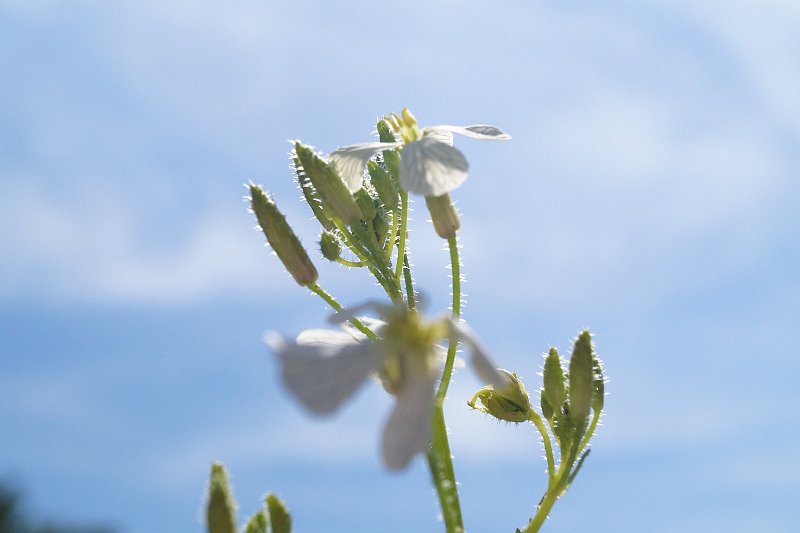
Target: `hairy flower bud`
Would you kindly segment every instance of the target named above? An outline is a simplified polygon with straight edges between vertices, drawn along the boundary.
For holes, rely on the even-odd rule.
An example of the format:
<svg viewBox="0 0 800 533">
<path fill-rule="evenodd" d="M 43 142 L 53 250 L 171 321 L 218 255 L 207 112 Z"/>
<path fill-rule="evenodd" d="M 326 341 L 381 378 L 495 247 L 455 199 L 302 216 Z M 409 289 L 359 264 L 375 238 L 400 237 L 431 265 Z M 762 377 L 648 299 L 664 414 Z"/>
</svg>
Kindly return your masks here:
<svg viewBox="0 0 800 533">
<path fill-rule="evenodd" d="M 398 206 L 398 189 L 396 184 L 389 173 L 375 161 L 369 161 L 367 167 L 371 180 L 371 182 L 384 206 L 389 210 L 396 211 Z"/>
<path fill-rule="evenodd" d="M 502 369 L 498 369 L 507 379 L 507 385 L 501 389 L 497 390 L 491 385 L 484 387 L 477 392 L 468 404 L 471 408 L 479 410 L 501 420 L 518 423 L 530 420 L 531 407 L 528 395 L 524 386 L 516 374 Z M 482 405 L 478 406 L 475 400 L 479 400 Z"/>
<path fill-rule="evenodd" d="M 300 286 L 304 286 L 317 282 L 318 276 L 317 271 L 299 240 L 286 221 L 285 216 L 278 210 L 274 201 L 259 186 L 252 184 L 248 186 L 251 194 L 251 207 L 257 218 L 259 224 L 269 243 L 289 272 Z"/>
<path fill-rule="evenodd" d="M 374 219 L 376 212 L 373 199 L 367 191 L 363 187 L 353 194 L 357 205 L 361 213 L 361 220 L 370 220 Z"/>
<path fill-rule="evenodd" d="M 212 466 L 208 492 L 207 515 L 207 524 L 209 533 L 236 533 L 236 515 L 235 504 L 230 490 L 227 473 L 223 465 L 215 462 Z"/>
<path fill-rule="evenodd" d="M 323 232 L 320 237 L 320 250 L 324 258 L 330 261 L 336 261 L 341 256 L 342 246 L 336 235 L 330 232 Z"/>
<path fill-rule="evenodd" d="M 584 330 L 579 335 L 575 342 L 569 365 L 569 415 L 572 422 L 578 427 L 582 426 L 587 420 L 594 390 L 593 351 L 589 330 Z"/>
<path fill-rule="evenodd" d="M 448 239 L 454 236 L 460 227 L 460 219 L 448 193 L 440 196 L 429 196 L 425 197 L 427 207 L 428 207 L 436 233 L 443 239 Z"/>
<path fill-rule="evenodd" d="M 605 379 L 603 374 L 602 365 L 599 359 L 595 355 L 593 358 L 593 392 L 591 405 L 592 409 L 596 413 L 602 411 L 604 404 L 604 389 Z"/>
<path fill-rule="evenodd" d="M 269 494 L 266 498 L 266 504 L 270 521 L 271 531 L 273 533 L 291 533 L 291 517 L 283 501 L 274 494 Z"/>
<path fill-rule="evenodd" d="M 308 177 L 322 202 L 327 206 L 347 225 L 351 225 L 361 218 L 361 213 L 352 196 L 334 167 L 326 162 L 314 153 L 311 148 L 296 141 L 295 151 L 305 173 Z"/>
<path fill-rule="evenodd" d="M 550 349 L 545 361 L 543 376 L 542 403 L 542 410 L 545 411 L 545 401 L 550 408 L 550 416 L 543 412 L 547 419 L 552 418 L 552 413 L 556 411 L 560 412 L 566 398 L 565 376 L 561 364 L 561 359 L 555 347 Z"/>
<path fill-rule="evenodd" d="M 390 174 L 396 179 L 399 177 L 400 171 L 400 156 L 396 150 L 384 150 L 382 153 L 386 166 Z M 380 120 L 377 125 L 377 129 L 380 141 L 388 143 L 396 142 L 396 138 L 386 121 L 387 120 Z"/>
</svg>

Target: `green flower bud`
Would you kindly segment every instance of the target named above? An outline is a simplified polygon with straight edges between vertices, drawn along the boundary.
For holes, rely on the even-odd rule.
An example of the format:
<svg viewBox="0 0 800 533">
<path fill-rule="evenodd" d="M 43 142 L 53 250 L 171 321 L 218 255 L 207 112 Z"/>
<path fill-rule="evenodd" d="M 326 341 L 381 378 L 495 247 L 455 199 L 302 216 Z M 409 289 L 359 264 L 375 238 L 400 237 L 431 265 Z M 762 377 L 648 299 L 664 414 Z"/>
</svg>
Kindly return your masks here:
<svg viewBox="0 0 800 533">
<path fill-rule="evenodd" d="M 245 533 L 268 533 L 268 524 L 266 515 L 263 509 L 252 516 L 248 522 L 245 527 Z"/>
<path fill-rule="evenodd" d="M 301 190 L 307 203 L 311 208 L 313 213 L 324 229 L 329 230 L 333 229 L 334 225 L 327 214 L 325 212 L 325 208 L 320 199 L 309 178 L 304 171 L 299 159 L 294 156 L 293 161 L 296 177 Z"/>
<path fill-rule="evenodd" d="M 320 245 L 320 250 L 324 258 L 330 261 L 336 261 L 341 255 L 342 245 L 336 235 L 327 231 L 321 234 L 319 243 Z"/>
<path fill-rule="evenodd" d="M 549 352 L 545 359 L 543 375 L 542 404 L 543 412 L 545 408 L 544 405 L 545 399 L 552 412 L 553 410 L 560 411 L 566 399 L 566 391 L 565 378 L 561 363 L 561 359 L 556 348 L 550 348 Z M 552 416 L 544 416 L 549 419 Z"/>
<path fill-rule="evenodd" d="M 444 239 L 448 239 L 454 236 L 460 227 L 460 219 L 448 193 L 443 195 L 434 197 L 431 196 L 425 197 L 426 203 L 432 218 L 432 221 L 437 234 Z"/>
<path fill-rule="evenodd" d="M 317 194 L 325 206 L 329 207 L 346 225 L 351 225 L 361 219 L 361 213 L 352 196 L 334 167 L 326 162 L 314 153 L 311 148 L 296 141 L 295 151 L 306 175 L 311 182 Z"/>
<path fill-rule="evenodd" d="M 602 411 L 604 404 L 604 384 L 605 382 L 603 374 L 602 365 L 599 359 L 595 356 L 593 356 L 593 392 L 591 405 L 592 409 L 596 413 Z"/>
<path fill-rule="evenodd" d="M 530 420 L 531 407 L 526 389 L 516 374 L 505 370 L 499 369 L 507 378 L 508 384 L 501 390 L 495 390 L 492 385 L 484 387 L 477 392 L 468 404 L 472 408 L 491 415 L 501 420 L 518 423 Z M 482 405 L 478 406 L 475 400 L 479 400 Z"/>
<path fill-rule="evenodd" d="M 395 179 L 399 179 L 400 160 L 400 156 L 398 152 L 394 150 L 384 150 L 382 154 L 384 161 L 389 172 Z M 380 120 L 377 125 L 377 129 L 379 136 L 379 140 L 382 142 L 396 142 L 396 138 L 386 121 L 387 120 Z"/>
<path fill-rule="evenodd" d="M 214 463 L 212 466 L 208 493 L 207 516 L 207 527 L 209 533 L 236 533 L 236 516 L 235 503 L 230 491 L 227 472 L 222 464 Z"/>
<path fill-rule="evenodd" d="M 271 533 L 291 533 L 291 517 L 283 501 L 278 498 L 275 494 L 269 494 L 266 499 L 271 528 Z"/>
<path fill-rule="evenodd" d="M 366 221 L 374 219 L 376 213 L 373 199 L 363 187 L 353 194 L 357 205 L 361 213 L 361 219 Z"/>
<path fill-rule="evenodd" d="M 289 272 L 300 286 L 304 286 L 314 283 L 318 278 L 317 271 L 299 240 L 274 202 L 259 186 L 252 184 L 248 186 L 251 194 L 251 207 L 257 218 L 259 224 L 269 243 Z"/>
<path fill-rule="evenodd" d="M 542 411 L 542 415 L 547 419 L 551 419 L 554 415 L 555 411 L 553 407 L 550 403 L 545 394 L 545 390 L 542 388 L 540 396 L 540 406 Z"/>
<path fill-rule="evenodd" d="M 579 334 L 575 342 L 569 365 L 569 416 L 575 426 L 582 427 L 586 422 L 594 392 L 593 351 L 590 334 L 587 329 Z"/>
<path fill-rule="evenodd" d="M 380 199 L 388 210 L 396 211 L 398 204 L 398 191 L 397 186 L 389 173 L 375 161 L 369 161 L 367 165 L 372 184 L 376 191 Z"/>
<path fill-rule="evenodd" d="M 384 243 L 390 229 L 388 216 L 385 207 L 379 204 L 376 208 L 376 214 L 373 220 L 373 225 L 378 241 L 382 244 Z"/>
</svg>

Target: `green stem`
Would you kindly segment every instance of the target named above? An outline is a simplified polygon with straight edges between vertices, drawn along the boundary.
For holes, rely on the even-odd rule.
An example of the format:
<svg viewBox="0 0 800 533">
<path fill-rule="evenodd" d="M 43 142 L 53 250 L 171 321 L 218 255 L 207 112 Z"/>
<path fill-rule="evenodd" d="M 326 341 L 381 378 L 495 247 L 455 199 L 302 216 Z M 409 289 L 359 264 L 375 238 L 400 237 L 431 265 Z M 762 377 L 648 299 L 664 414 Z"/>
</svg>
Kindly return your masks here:
<svg viewBox="0 0 800 533">
<path fill-rule="evenodd" d="M 356 262 L 347 260 L 343 258 L 339 257 L 340 258 L 336 258 L 336 263 L 337 262 L 348 267 L 352 267 L 355 268 L 360 267 L 367 266 L 367 262 L 360 261 Z"/>
<path fill-rule="evenodd" d="M 530 521 L 526 528 L 521 531 L 521 533 L 534 533 L 538 532 L 548 515 L 558 497 L 557 492 L 548 490 L 545 494 L 537 507 L 537 513 Z"/>
<path fill-rule="evenodd" d="M 343 307 L 328 293 L 316 283 L 312 283 L 307 286 L 309 290 L 318 295 L 336 311 L 339 312 L 343 310 Z M 349 322 L 371 340 L 377 340 L 378 336 L 362 322 L 357 317 L 350 317 Z"/>
<path fill-rule="evenodd" d="M 413 286 L 413 282 L 411 274 L 410 266 L 408 258 L 408 254 L 404 254 L 404 270 L 403 270 L 406 288 L 408 307 L 411 310 L 416 310 L 416 303 Z"/>
<path fill-rule="evenodd" d="M 405 255 L 407 233 L 408 211 L 408 193 L 405 191 L 401 191 L 400 195 L 401 201 L 401 216 L 399 233 L 400 235 L 400 240 L 398 244 L 398 252 L 395 276 L 399 285 L 404 262 L 403 259 Z"/>
<path fill-rule="evenodd" d="M 540 416 L 535 411 L 531 410 L 529 420 L 535 425 L 542 437 L 545 449 L 548 468 L 548 479 L 552 479 L 555 475 L 555 462 L 552 448 L 552 444 L 549 437 L 549 434 Z"/>
<path fill-rule="evenodd" d="M 443 409 L 444 401 L 451 376 L 458 342 L 450 341 L 445 366 L 436 396 L 432 418 L 432 446 L 428 453 L 428 461 L 439 498 L 446 527 L 447 533 L 460 533 L 464 530 L 451 453 L 448 441 Z M 453 298 L 452 315 L 454 320 L 459 320 L 461 305 L 460 272 L 456 237 L 451 237 L 448 241 L 450 248 L 451 263 L 453 275 L 452 288 Z"/>
<path fill-rule="evenodd" d="M 595 430 L 599 420 L 601 412 L 599 411 L 594 411 L 593 418 L 582 440 L 579 445 L 577 450 L 577 454 L 580 454 L 587 445 Z"/>
</svg>

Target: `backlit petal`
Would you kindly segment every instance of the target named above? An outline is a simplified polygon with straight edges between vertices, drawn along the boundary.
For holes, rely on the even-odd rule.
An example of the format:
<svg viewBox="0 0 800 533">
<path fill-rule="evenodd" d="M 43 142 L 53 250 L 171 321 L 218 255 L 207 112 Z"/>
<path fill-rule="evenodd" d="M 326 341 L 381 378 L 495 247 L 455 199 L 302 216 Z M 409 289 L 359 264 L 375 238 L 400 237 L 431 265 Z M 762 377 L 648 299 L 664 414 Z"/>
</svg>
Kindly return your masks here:
<svg viewBox="0 0 800 533">
<path fill-rule="evenodd" d="M 460 126 L 441 125 L 441 126 L 426 127 L 425 131 L 432 130 L 442 132 L 450 132 L 459 134 L 471 138 L 481 140 L 507 140 L 512 137 L 496 127 L 489 125 L 473 125 L 464 127 Z"/>
<path fill-rule="evenodd" d="M 430 439 L 430 426 L 434 397 L 434 387 L 435 379 L 424 375 L 420 375 L 408 380 L 403 388 L 397 396 L 397 403 L 384 429 L 382 445 L 384 463 L 390 470 L 397 470 L 405 468 L 416 454 L 423 452 L 427 449 Z"/>
<path fill-rule="evenodd" d="M 451 338 L 461 342 L 467 347 L 471 354 L 470 364 L 477 375 L 488 384 L 498 387 L 502 387 L 506 384 L 507 380 L 498 369 L 496 364 L 492 361 L 476 336 L 468 326 L 459 323 L 451 319 L 447 319 L 450 329 Z"/>
<path fill-rule="evenodd" d="M 381 360 L 380 356 L 373 352 L 371 343 L 357 341 L 351 337 L 349 342 L 344 342 L 342 335 L 350 336 L 346 333 L 332 332 L 320 339 L 319 329 L 301 337 L 302 343 L 288 342 L 277 333 L 270 333 L 265 336 L 265 341 L 277 356 L 281 364 L 283 381 L 296 398 L 313 413 L 326 414 L 335 410 L 358 389 L 370 373 L 378 367 Z"/>
<path fill-rule="evenodd" d="M 401 154 L 400 175 L 400 184 L 406 190 L 415 194 L 426 196 L 440 196 L 453 190 L 462 184 L 467 177 L 468 164 L 462 153 L 453 147 L 439 141 L 433 137 L 425 137 L 406 145 Z"/>
<path fill-rule="evenodd" d="M 345 146 L 337 149 L 330 154 L 329 158 L 336 168 L 348 189 L 352 193 L 356 192 L 362 187 L 365 168 L 370 158 L 374 156 L 377 152 L 398 147 L 401 143 L 370 142 Z"/>
</svg>

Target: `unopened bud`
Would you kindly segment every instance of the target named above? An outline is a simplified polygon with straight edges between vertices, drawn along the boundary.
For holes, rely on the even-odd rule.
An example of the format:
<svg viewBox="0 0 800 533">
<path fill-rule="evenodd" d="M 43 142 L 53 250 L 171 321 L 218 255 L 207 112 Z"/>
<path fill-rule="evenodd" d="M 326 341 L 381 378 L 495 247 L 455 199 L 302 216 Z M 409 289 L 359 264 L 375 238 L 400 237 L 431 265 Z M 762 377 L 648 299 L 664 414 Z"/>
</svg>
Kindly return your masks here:
<svg viewBox="0 0 800 533">
<path fill-rule="evenodd" d="M 498 390 L 492 385 L 485 386 L 476 393 L 468 404 L 471 408 L 479 410 L 501 420 L 518 423 L 530 420 L 531 407 L 528 395 L 524 386 L 516 374 L 502 369 L 498 369 L 507 379 L 507 383 L 503 388 Z M 479 400 L 482 405 L 477 405 L 475 400 Z"/>
<path fill-rule="evenodd" d="M 245 527 L 244 533 L 268 533 L 268 524 L 266 515 L 263 509 L 262 509 L 251 517 L 247 523 Z"/>
<path fill-rule="evenodd" d="M 440 196 L 431 196 L 425 197 L 427 207 L 428 207 L 436 233 L 443 239 L 448 239 L 454 236 L 460 227 L 460 219 L 448 193 Z"/>
<path fill-rule="evenodd" d="M 396 185 L 390 174 L 382 167 L 374 161 L 369 161 L 367 166 L 371 182 L 384 206 L 389 210 L 396 211 L 398 203 L 398 190 Z"/>
<path fill-rule="evenodd" d="M 317 271 L 299 240 L 286 221 L 285 217 L 278 209 L 274 201 L 259 186 L 251 184 L 249 187 L 251 195 L 251 205 L 259 224 L 269 243 L 289 272 L 300 286 L 304 286 L 317 282 L 318 276 Z"/>
<path fill-rule="evenodd" d="M 230 490 L 227 473 L 223 465 L 218 463 L 212 464 L 208 493 L 207 518 L 208 533 L 236 533 L 236 513 L 235 504 Z"/>
<path fill-rule="evenodd" d="M 283 501 L 274 494 L 269 494 L 266 499 L 266 504 L 268 511 L 272 533 L 291 533 L 291 516 Z"/>
<path fill-rule="evenodd" d="M 591 336 L 588 330 L 584 330 L 579 335 L 575 342 L 569 365 L 569 417 L 576 427 L 580 427 L 585 423 L 588 417 L 594 389 L 593 352 L 591 341 Z"/>
<path fill-rule="evenodd" d="M 322 232 L 319 243 L 320 245 L 320 250 L 324 258 L 330 261 L 336 261 L 341 255 L 342 245 L 336 235 L 330 232 Z"/>
<path fill-rule="evenodd" d="M 360 219 L 361 214 L 352 196 L 334 167 L 315 154 L 311 148 L 296 141 L 295 146 L 296 154 L 305 172 L 324 205 L 328 206 L 346 225 L 351 225 Z"/>
<path fill-rule="evenodd" d="M 561 363 L 561 359 L 555 347 L 551 348 L 546 358 L 543 373 L 543 383 L 542 396 L 543 402 L 546 401 L 553 411 L 560 411 L 566 399 L 566 393 L 565 378 Z M 548 417 L 545 413 L 545 417 L 549 419 L 552 415 Z M 542 409 L 546 409 L 543 404 Z"/>
<path fill-rule="evenodd" d="M 384 150 L 382 153 L 383 159 L 390 174 L 393 178 L 395 180 L 399 179 L 400 160 L 400 156 L 398 152 L 394 150 Z M 390 143 L 396 142 L 396 138 L 385 119 L 378 122 L 377 129 L 379 135 L 379 139 L 381 142 Z M 395 131 L 396 131 L 400 128 L 396 126 Z"/>
<path fill-rule="evenodd" d="M 367 191 L 363 187 L 353 194 L 356 202 L 356 203 L 361 213 L 361 220 L 372 220 L 375 216 L 375 207 L 373 199 Z"/>
<path fill-rule="evenodd" d="M 333 223 L 325 212 L 325 209 L 309 178 L 306 174 L 299 159 L 300 158 L 294 157 L 293 162 L 295 169 L 295 173 L 302 193 L 307 203 L 311 208 L 313 213 L 325 230 L 330 230 L 334 227 Z"/>
</svg>

